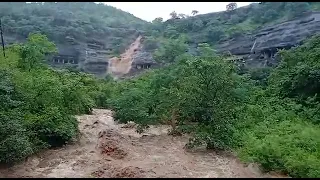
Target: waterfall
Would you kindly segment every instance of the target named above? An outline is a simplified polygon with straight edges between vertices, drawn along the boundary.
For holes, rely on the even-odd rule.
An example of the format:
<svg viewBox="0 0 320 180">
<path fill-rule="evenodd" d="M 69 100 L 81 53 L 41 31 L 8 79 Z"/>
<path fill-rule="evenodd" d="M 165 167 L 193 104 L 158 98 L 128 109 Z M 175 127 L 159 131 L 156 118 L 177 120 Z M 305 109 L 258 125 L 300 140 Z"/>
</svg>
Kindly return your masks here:
<svg viewBox="0 0 320 180">
<path fill-rule="evenodd" d="M 256 39 L 251 49 L 250 53 L 252 54 L 252 53 L 254 49 L 256 44 Z"/>
</svg>

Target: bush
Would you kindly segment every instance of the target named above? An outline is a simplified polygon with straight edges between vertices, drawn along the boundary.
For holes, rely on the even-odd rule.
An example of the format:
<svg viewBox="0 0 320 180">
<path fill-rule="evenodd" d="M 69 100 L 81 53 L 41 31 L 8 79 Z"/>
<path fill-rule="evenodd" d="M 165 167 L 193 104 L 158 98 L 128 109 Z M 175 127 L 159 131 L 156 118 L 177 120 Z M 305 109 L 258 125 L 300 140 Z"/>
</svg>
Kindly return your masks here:
<svg viewBox="0 0 320 180">
<path fill-rule="evenodd" d="M 204 141 L 208 148 L 212 148 L 225 149 L 230 147 L 233 130 L 233 116 L 236 99 L 235 89 L 237 85 L 234 71 L 234 67 L 218 56 L 210 57 L 205 53 L 200 57 L 183 56 L 169 67 L 146 75 L 137 80 L 125 83 L 119 88 L 120 93 L 113 101 L 113 108 L 115 112 L 115 118 L 122 122 L 133 121 L 141 125 L 157 123 L 166 123 L 172 125 L 173 131 L 175 131 L 177 125 L 183 124 L 189 121 L 197 122 L 200 128 L 198 128 L 196 141 Z M 164 51 L 162 57 L 170 57 L 166 54 L 171 51 Z M 206 46 L 206 51 L 211 52 L 210 47 Z M 164 49 L 169 48 L 165 46 Z"/>
<path fill-rule="evenodd" d="M 24 158 L 29 155 L 33 152 L 32 145 L 29 141 L 26 131 L 25 127 L 23 125 L 22 117 L 17 108 L 21 103 L 21 102 L 15 100 L 13 96 L 15 92 L 14 93 L 14 88 L 12 84 L 10 74 L 6 71 L 0 70 L 0 163 L 6 163 L 23 159 Z"/>
<path fill-rule="evenodd" d="M 147 38 L 146 38 L 143 43 L 143 46 L 146 51 L 150 52 L 156 49 L 157 47 L 158 49 L 158 44 L 157 40 L 151 37 Z"/>
<path fill-rule="evenodd" d="M 242 148 L 240 148 L 240 154 L 243 159 L 251 161 L 259 162 L 265 170 L 280 171 L 288 174 L 293 177 L 320 177 L 320 150 L 320 128 L 297 119 L 298 120 L 287 121 L 275 120 L 275 122 L 266 123 L 269 121 L 262 122 L 247 133 L 244 137 L 244 143 Z M 261 131 L 265 132 L 263 137 Z"/>
<path fill-rule="evenodd" d="M 271 69 L 269 68 L 258 68 L 250 70 L 250 77 L 251 79 L 256 81 L 256 85 L 260 85 L 261 86 L 266 87 L 267 85 L 268 78 L 271 72 Z"/>
<path fill-rule="evenodd" d="M 33 144 L 30 142 L 26 132 L 26 130 L 23 126 L 22 120 L 21 116 L 17 115 L 17 112 L 0 112 L 0 163 L 10 163 L 12 162 L 21 160 L 29 155 L 33 153 Z"/>
<path fill-rule="evenodd" d="M 8 47 L 7 58 L 0 57 L 0 146 L 0 163 L 12 163 L 21 160 L 29 155 L 42 149 L 64 145 L 78 134 L 78 120 L 72 115 L 86 113 L 90 113 L 95 104 L 95 100 L 101 105 L 105 105 L 108 97 L 111 91 L 104 80 L 99 81 L 93 77 L 79 72 L 71 72 L 67 70 L 59 71 L 48 68 L 44 62 L 45 54 L 53 52 L 55 48 L 53 43 L 49 42 L 46 37 L 38 34 L 31 34 L 28 40 L 25 44 L 15 45 Z M 100 99 L 103 98 L 104 102 Z"/>
<path fill-rule="evenodd" d="M 27 116 L 26 121 L 26 126 L 28 130 L 35 133 L 37 138 L 41 141 L 47 143 L 51 147 L 61 146 L 63 145 L 72 138 L 76 136 L 78 132 L 78 122 L 75 117 L 60 111 L 57 107 L 49 107 L 44 110 L 41 115 L 37 116 Z"/>
</svg>

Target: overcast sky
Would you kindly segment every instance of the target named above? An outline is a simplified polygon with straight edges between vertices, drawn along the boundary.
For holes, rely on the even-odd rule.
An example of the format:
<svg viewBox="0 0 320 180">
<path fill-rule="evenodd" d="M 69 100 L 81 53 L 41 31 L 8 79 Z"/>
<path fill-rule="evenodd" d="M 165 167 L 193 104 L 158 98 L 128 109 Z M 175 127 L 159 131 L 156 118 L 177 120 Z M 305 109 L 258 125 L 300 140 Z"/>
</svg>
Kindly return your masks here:
<svg viewBox="0 0 320 180">
<path fill-rule="evenodd" d="M 199 14 L 203 14 L 213 12 L 223 11 L 226 9 L 226 5 L 230 2 L 103 2 L 106 4 L 117 8 L 130 13 L 137 17 L 147 21 L 151 21 L 158 17 L 162 17 L 165 21 L 170 17 L 169 14 L 175 10 L 178 14 L 181 13 L 190 15 L 192 10 L 198 10 Z M 245 6 L 252 2 L 237 2 L 238 7 Z"/>
</svg>

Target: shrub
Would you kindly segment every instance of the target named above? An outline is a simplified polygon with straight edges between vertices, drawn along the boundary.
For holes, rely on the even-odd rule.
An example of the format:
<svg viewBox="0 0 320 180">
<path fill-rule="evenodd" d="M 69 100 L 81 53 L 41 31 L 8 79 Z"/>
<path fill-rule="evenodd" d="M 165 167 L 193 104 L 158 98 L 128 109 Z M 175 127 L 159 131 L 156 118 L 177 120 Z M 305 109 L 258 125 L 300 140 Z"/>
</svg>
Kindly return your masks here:
<svg viewBox="0 0 320 180">
<path fill-rule="evenodd" d="M 320 162 L 320 140 L 319 142 L 320 128 L 319 128 L 298 119 L 296 120 L 267 123 L 267 121 L 261 123 L 249 131 L 244 137 L 244 143 L 242 148 L 240 148 L 240 154 L 243 159 L 251 161 L 259 162 L 265 170 L 280 171 L 288 174 L 293 177 L 320 177 L 320 172 L 319 168 Z M 263 137 L 261 131 L 265 132 Z"/>
</svg>

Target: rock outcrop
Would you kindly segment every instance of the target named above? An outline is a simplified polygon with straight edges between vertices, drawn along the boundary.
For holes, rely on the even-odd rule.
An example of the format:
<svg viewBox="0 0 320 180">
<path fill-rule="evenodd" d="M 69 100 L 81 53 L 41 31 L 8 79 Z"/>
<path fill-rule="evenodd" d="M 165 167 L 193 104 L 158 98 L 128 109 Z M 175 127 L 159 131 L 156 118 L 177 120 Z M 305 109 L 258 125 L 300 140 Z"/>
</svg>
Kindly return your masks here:
<svg viewBox="0 0 320 180">
<path fill-rule="evenodd" d="M 136 30 L 132 30 L 131 34 L 123 38 L 110 36 L 102 37 L 99 39 L 92 37 L 86 39 L 91 39 L 85 41 L 72 38 L 73 37 L 67 37 L 63 40 L 52 40 L 56 45 L 59 53 L 52 57 L 48 57 L 48 62 L 51 66 L 58 67 L 73 67 L 88 73 L 94 74 L 98 76 L 103 77 L 108 73 L 109 61 L 114 58 L 114 50 L 118 46 L 109 42 L 127 42 L 123 47 L 128 47 L 136 40 L 140 33 Z M 11 34 L 7 32 L 5 35 L 5 44 L 8 45 L 14 43 L 26 42 L 26 37 L 23 37 L 16 34 Z M 120 52 L 125 52 L 125 48 L 121 49 Z"/>
<path fill-rule="evenodd" d="M 136 75 L 145 69 L 154 68 L 159 66 L 153 59 L 151 53 L 143 49 L 143 36 L 136 30 L 132 30 L 131 34 L 128 35 L 125 40 L 128 42 L 122 50 L 120 57 L 114 57 L 114 49 L 116 45 L 107 42 L 119 42 L 124 40 L 118 37 L 110 36 L 98 38 L 87 38 L 91 41 L 85 41 L 77 40 L 71 37 L 66 37 L 63 42 L 55 42 L 58 48 L 58 54 L 50 59 L 48 63 L 56 67 L 63 67 L 70 66 L 101 77 L 110 74 L 114 77 L 118 78 Z M 288 49 L 297 45 L 301 44 L 303 40 L 320 32 L 320 12 L 313 12 L 306 14 L 302 17 L 274 25 L 270 25 L 256 31 L 251 34 L 244 35 L 222 42 L 216 47 L 219 53 L 228 53 L 236 56 L 236 58 L 233 57 L 229 59 L 235 61 L 239 64 L 249 67 L 260 67 L 273 66 L 278 63 L 277 53 L 279 49 Z M 25 41 L 25 38 L 12 34 L 6 34 L 6 44 Z M 191 50 L 195 48 L 190 46 Z"/>
<path fill-rule="evenodd" d="M 305 39 L 314 35 L 320 32 L 320 12 L 314 12 L 306 14 L 302 17 L 274 25 L 267 26 L 257 31 L 251 35 L 246 35 L 233 39 L 228 40 L 222 43 L 218 47 L 218 51 L 222 53 L 230 53 L 238 57 L 235 59 L 239 62 L 244 64 L 249 67 L 259 67 L 272 66 L 277 64 L 277 60 L 276 55 L 279 49 L 288 49 L 297 45 L 301 44 Z"/>
<path fill-rule="evenodd" d="M 237 64 L 248 67 L 260 67 L 273 66 L 278 63 L 277 53 L 279 49 L 288 49 L 302 43 L 305 39 L 314 35 L 320 32 L 320 12 L 312 12 L 298 18 L 288 21 L 273 25 L 266 26 L 250 34 L 243 35 L 236 38 L 230 39 L 220 43 L 217 47 L 218 52 L 231 54 L 235 56 L 230 59 L 237 62 Z M 143 47 L 143 37 L 136 33 L 130 39 L 132 43 L 126 47 L 129 47 L 118 57 L 112 57 L 111 52 L 113 48 L 108 46 L 101 40 L 94 40 L 84 43 L 78 43 L 74 40 L 70 38 L 69 45 L 58 45 L 59 51 L 59 56 L 54 57 L 51 62 L 54 64 L 63 64 L 67 63 L 73 65 L 77 65 L 87 72 L 102 76 L 109 74 L 116 78 L 126 77 L 135 75 L 146 69 L 153 68 L 159 66 L 153 59 L 151 53 L 144 50 Z"/>
</svg>

